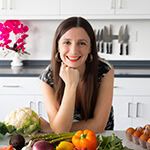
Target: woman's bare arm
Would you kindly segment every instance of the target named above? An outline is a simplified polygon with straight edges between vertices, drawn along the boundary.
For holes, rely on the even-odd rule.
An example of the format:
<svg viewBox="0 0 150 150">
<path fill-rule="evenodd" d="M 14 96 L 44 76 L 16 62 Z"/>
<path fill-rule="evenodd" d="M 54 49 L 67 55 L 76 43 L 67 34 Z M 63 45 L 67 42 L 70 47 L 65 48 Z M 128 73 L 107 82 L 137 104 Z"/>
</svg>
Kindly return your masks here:
<svg viewBox="0 0 150 150">
<path fill-rule="evenodd" d="M 101 82 L 101 85 L 99 91 L 98 99 L 96 105 L 96 107 L 94 113 L 94 118 L 90 119 L 86 121 L 84 121 L 74 122 L 72 126 L 71 130 L 74 131 L 81 129 L 91 129 L 95 131 L 96 132 L 103 132 L 106 126 L 109 116 L 112 104 L 113 92 L 114 73 L 114 69 L 112 68 L 103 78 Z"/>
<path fill-rule="evenodd" d="M 64 82 L 65 84 L 64 92 L 62 100 L 61 105 L 59 105 L 56 99 L 54 89 L 44 82 L 42 82 L 42 89 L 44 97 L 44 101 L 50 124 L 51 127 L 53 131 L 57 133 L 70 131 L 70 130 L 72 126 L 74 111 L 75 106 L 76 92 L 79 80 L 79 72 L 75 69 L 69 68 L 62 64 L 62 66 L 60 70 L 60 76 Z"/>
<path fill-rule="evenodd" d="M 52 87 L 43 82 L 42 85 L 43 93 L 44 97 L 44 101 L 45 105 L 49 120 L 50 124 L 51 127 L 53 131 L 57 133 L 69 131 L 72 125 L 74 111 L 75 101 L 76 92 L 76 88 L 72 86 L 73 87 L 65 87 L 63 98 L 61 105 L 59 106 L 58 102 L 56 100 L 55 94 Z"/>
</svg>

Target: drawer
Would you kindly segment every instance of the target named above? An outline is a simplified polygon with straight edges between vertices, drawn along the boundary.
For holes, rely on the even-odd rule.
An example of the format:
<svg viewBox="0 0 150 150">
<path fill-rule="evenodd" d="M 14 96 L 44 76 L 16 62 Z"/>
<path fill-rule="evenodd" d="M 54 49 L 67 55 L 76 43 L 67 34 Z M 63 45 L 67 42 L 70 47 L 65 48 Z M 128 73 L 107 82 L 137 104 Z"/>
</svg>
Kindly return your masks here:
<svg viewBox="0 0 150 150">
<path fill-rule="evenodd" d="M 150 78 L 115 78 L 114 83 L 114 95 L 150 95 Z"/>
<path fill-rule="evenodd" d="M 0 94 L 8 95 L 13 94 L 18 94 L 16 95 L 21 94 L 21 95 L 24 94 L 36 94 L 41 95 L 40 83 L 40 79 L 37 77 L 0 77 Z"/>
</svg>

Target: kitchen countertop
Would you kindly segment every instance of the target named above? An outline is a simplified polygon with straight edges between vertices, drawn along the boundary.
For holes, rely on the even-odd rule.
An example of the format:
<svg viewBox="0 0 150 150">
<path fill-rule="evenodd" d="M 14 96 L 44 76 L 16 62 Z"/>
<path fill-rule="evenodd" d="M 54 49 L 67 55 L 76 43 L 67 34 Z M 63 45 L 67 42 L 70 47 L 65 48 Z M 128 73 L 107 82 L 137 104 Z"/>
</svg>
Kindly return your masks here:
<svg viewBox="0 0 150 150">
<path fill-rule="evenodd" d="M 115 69 L 115 76 L 118 77 L 150 77 L 150 68 L 141 69 L 139 68 L 140 69 L 134 68 L 119 68 Z"/>
<path fill-rule="evenodd" d="M 14 68 L 8 67 L 1 67 L 0 70 L 0 77 L 36 77 L 40 75 L 40 74 L 44 69 L 45 68 L 47 67 L 45 66 L 40 67 L 42 66 L 38 67 L 12 67 Z"/>
<path fill-rule="evenodd" d="M 137 145 L 132 142 L 131 142 L 128 140 L 127 139 L 125 135 L 125 132 L 123 131 L 105 131 L 105 132 L 101 134 L 106 135 L 112 135 L 110 134 L 115 133 L 115 135 L 116 135 L 123 140 L 124 141 L 122 141 L 124 146 L 126 146 L 131 149 L 136 150 L 146 150 L 139 145 Z M 8 145 L 8 142 L 9 138 L 7 137 L 5 137 L 4 140 L 0 141 L 0 145 Z"/>
<path fill-rule="evenodd" d="M 24 66 L 22 67 L 11 67 L 9 61 L 0 61 L 0 77 L 38 77 L 41 73 L 46 67 L 50 62 L 51 61 L 43 61 L 41 60 L 37 61 L 32 60 L 28 61 L 24 61 Z M 147 63 L 143 61 L 142 62 L 128 61 L 124 62 L 122 61 L 118 62 L 114 61 L 116 62 L 110 62 L 114 65 L 115 71 L 115 77 L 145 77 L 149 78 L 150 76 L 150 61 L 147 62 Z"/>
<path fill-rule="evenodd" d="M 28 61 L 23 61 L 23 66 L 21 67 L 11 67 L 10 64 L 11 61 L 0 61 L 0 77 L 36 77 L 40 75 L 40 74 L 46 67 L 50 62 L 51 61 L 39 60 L 26 60 Z"/>
<path fill-rule="evenodd" d="M 35 67 L 13 67 L 15 68 L 7 67 L 1 67 L 0 70 L 0 77 L 38 77 L 41 73 L 46 67 L 47 66 L 43 66 L 37 67 L 37 66 Z M 148 69 L 143 69 L 127 68 L 115 68 L 115 77 L 150 77 L 150 69 L 146 68 Z"/>
</svg>

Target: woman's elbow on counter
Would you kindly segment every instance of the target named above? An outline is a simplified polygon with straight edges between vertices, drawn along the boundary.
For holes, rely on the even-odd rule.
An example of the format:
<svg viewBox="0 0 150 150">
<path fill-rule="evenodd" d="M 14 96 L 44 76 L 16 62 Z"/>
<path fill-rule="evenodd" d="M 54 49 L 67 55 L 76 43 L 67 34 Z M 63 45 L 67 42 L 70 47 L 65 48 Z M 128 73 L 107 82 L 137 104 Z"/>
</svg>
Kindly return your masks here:
<svg viewBox="0 0 150 150">
<path fill-rule="evenodd" d="M 66 132 L 70 132 L 71 131 L 71 127 L 63 125 L 51 125 L 52 131 L 57 134 Z"/>
</svg>

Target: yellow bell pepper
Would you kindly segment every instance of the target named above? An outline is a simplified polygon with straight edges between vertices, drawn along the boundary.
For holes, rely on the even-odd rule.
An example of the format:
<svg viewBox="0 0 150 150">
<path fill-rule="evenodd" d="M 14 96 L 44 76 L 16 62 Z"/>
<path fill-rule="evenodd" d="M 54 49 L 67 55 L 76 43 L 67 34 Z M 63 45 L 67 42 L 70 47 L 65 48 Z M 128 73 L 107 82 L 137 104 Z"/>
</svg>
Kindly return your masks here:
<svg viewBox="0 0 150 150">
<path fill-rule="evenodd" d="M 58 146 L 57 145 L 56 150 L 73 150 L 74 146 L 71 142 L 65 141 L 61 141 L 63 142 L 60 142 Z"/>
</svg>

